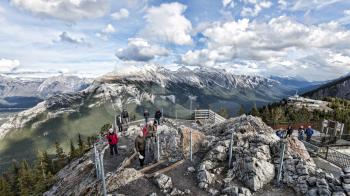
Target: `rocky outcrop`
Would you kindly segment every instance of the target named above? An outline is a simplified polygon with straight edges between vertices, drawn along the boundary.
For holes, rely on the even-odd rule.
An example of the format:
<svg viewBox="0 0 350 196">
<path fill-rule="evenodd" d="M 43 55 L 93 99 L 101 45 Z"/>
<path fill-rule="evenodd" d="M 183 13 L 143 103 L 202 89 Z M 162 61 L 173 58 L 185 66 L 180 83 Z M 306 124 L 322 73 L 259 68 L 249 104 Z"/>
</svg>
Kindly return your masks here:
<svg viewBox="0 0 350 196">
<path fill-rule="evenodd" d="M 107 177 L 106 182 L 107 188 L 107 192 L 111 192 L 117 190 L 117 189 L 126 185 L 142 177 L 143 175 L 143 174 L 133 168 L 126 168 L 124 169 L 119 171 L 115 173 L 113 173 L 109 176 Z"/>
<path fill-rule="evenodd" d="M 90 151 L 81 158 L 74 161 L 65 167 L 56 174 L 56 182 L 50 190 L 44 193 L 45 196 L 57 195 L 58 196 L 63 195 L 61 196 L 68 195 L 94 195 L 97 191 L 96 184 L 99 182 L 95 176 L 95 166 L 90 157 L 94 156 L 92 151 Z"/>
<path fill-rule="evenodd" d="M 207 148 L 208 152 L 198 167 L 197 176 L 199 186 L 214 195 L 220 194 L 235 195 L 250 195 L 276 180 L 281 158 L 281 144 L 285 143 L 286 147 L 285 150 L 282 174 L 282 183 L 294 189 L 297 194 L 302 195 L 338 195 L 344 192 L 344 188 L 339 180 L 321 170 L 316 168 L 315 164 L 305 148 L 304 144 L 295 138 L 289 138 L 283 141 L 278 138 L 273 130 L 269 127 L 259 118 L 243 115 L 243 116 L 228 120 L 223 123 L 205 128 L 206 138 L 203 147 Z M 232 159 L 231 168 L 228 168 L 228 158 L 231 134 L 233 137 Z M 219 191 L 216 187 L 222 187 Z M 343 179 L 347 179 L 346 174 Z"/>
<path fill-rule="evenodd" d="M 180 129 L 182 137 L 181 143 L 182 145 L 182 151 L 185 157 L 188 157 L 190 153 L 190 136 L 192 131 L 192 152 L 193 154 L 199 151 L 205 138 L 205 135 L 199 131 L 186 127 L 181 127 Z"/>
</svg>

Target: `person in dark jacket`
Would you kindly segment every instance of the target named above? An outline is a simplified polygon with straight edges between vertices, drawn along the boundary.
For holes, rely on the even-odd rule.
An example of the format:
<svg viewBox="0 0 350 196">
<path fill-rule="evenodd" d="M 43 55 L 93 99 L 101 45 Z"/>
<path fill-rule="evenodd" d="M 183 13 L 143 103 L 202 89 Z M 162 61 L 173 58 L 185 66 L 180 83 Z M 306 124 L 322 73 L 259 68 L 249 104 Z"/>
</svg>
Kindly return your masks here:
<svg viewBox="0 0 350 196">
<path fill-rule="evenodd" d="M 118 131 L 121 132 L 123 131 L 122 120 L 121 115 L 117 115 L 116 119 L 116 123 L 118 127 Z"/>
<path fill-rule="evenodd" d="M 142 168 L 144 165 L 145 155 L 146 141 L 142 131 L 140 131 L 138 136 L 136 137 L 135 142 L 135 147 L 136 151 L 138 154 L 140 165 Z"/>
<path fill-rule="evenodd" d="M 300 126 L 300 128 L 298 130 L 298 139 L 300 140 L 304 140 L 304 133 L 305 131 L 304 126 Z"/>
<path fill-rule="evenodd" d="M 129 120 L 129 115 L 126 109 L 123 109 L 122 114 L 122 120 L 123 124 L 128 124 Z"/>
<path fill-rule="evenodd" d="M 145 110 L 144 113 L 145 122 L 147 125 L 149 117 L 149 113 L 148 110 Z"/>
<path fill-rule="evenodd" d="M 309 142 L 310 142 L 311 138 L 314 133 L 313 128 L 312 130 L 311 126 L 307 126 L 309 127 L 305 130 L 306 137 L 306 141 Z"/>
<path fill-rule="evenodd" d="M 108 141 L 110 149 L 110 154 L 112 157 L 115 153 L 116 156 L 118 154 L 118 150 L 117 146 L 118 142 L 119 139 L 117 134 L 115 133 L 113 129 L 109 129 L 109 132 L 106 137 Z"/>
<path fill-rule="evenodd" d="M 158 125 L 160 125 L 160 119 L 162 116 L 162 114 L 160 110 L 157 110 L 155 114 L 155 120 L 156 120 Z"/>
<path fill-rule="evenodd" d="M 285 137 L 291 137 L 293 133 L 293 128 L 290 124 L 287 129 L 287 136 Z"/>
</svg>

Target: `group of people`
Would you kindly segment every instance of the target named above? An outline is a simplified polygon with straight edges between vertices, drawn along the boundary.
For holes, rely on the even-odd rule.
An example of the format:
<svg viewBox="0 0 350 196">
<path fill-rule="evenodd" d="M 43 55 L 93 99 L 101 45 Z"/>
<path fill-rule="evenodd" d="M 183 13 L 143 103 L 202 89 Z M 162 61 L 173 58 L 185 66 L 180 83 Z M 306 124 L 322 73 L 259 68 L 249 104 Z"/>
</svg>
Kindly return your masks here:
<svg viewBox="0 0 350 196">
<path fill-rule="evenodd" d="M 304 129 L 304 126 L 300 126 L 298 129 L 298 139 L 300 140 L 304 140 L 304 135 L 306 135 L 306 141 L 309 142 L 310 142 L 311 138 L 314 133 L 314 131 L 310 125 L 309 124 L 308 128 Z M 290 124 L 286 130 L 278 130 L 276 131 L 276 135 L 281 138 L 287 138 L 292 136 L 294 131 L 294 129 Z"/>
<path fill-rule="evenodd" d="M 152 124 L 152 122 L 145 123 L 145 125 L 140 125 L 141 130 L 140 130 L 138 135 L 135 140 L 135 149 L 138 154 L 140 165 L 142 168 L 144 165 L 144 164 L 146 156 L 145 152 L 146 148 L 146 144 L 152 142 L 150 143 L 154 143 L 157 141 L 156 136 L 158 125 L 157 121 L 155 120 Z"/>
<path fill-rule="evenodd" d="M 117 115 L 116 118 L 116 124 L 118 128 L 118 131 L 121 132 L 123 131 L 123 127 L 124 125 L 128 125 L 128 124 L 130 121 L 129 115 L 127 110 L 125 109 L 123 109 L 121 114 Z"/>
<path fill-rule="evenodd" d="M 160 120 L 162 116 L 162 113 L 158 108 L 156 112 L 155 111 L 154 119 L 154 123 L 158 123 L 156 124 L 160 125 Z M 146 111 L 145 109 L 144 113 L 144 117 L 146 125 L 147 124 L 149 120 L 150 114 L 147 109 Z"/>
<path fill-rule="evenodd" d="M 147 142 L 156 142 L 156 137 L 157 127 L 161 124 L 160 120 L 162 116 L 162 112 L 158 109 L 155 113 L 153 122 L 149 122 L 149 114 L 148 110 L 145 110 L 144 113 L 145 124 L 141 124 L 139 133 L 135 139 L 135 149 L 138 154 L 141 168 L 144 166 L 144 161 L 146 156 L 145 151 Z M 112 128 L 110 128 L 107 133 L 106 138 L 108 140 L 110 151 L 111 156 L 118 154 L 118 149 L 117 144 L 118 146 L 119 137 L 116 131 Z M 128 112 L 125 108 L 121 114 L 116 116 L 116 123 L 119 132 L 122 132 L 128 125 L 130 121 Z"/>
</svg>

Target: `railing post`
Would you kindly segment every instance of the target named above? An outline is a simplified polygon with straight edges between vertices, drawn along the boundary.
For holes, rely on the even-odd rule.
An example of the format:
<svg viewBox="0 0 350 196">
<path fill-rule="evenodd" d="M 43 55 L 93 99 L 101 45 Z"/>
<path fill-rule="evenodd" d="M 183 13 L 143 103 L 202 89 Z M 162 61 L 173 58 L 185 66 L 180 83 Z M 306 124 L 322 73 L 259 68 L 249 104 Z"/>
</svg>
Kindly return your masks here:
<svg viewBox="0 0 350 196">
<path fill-rule="evenodd" d="M 159 132 L 157 132 L 157 161 L 160 161 L 160 145 Z"/>
<path fill-rule="evenodd" d="M 105 179 L 104 169 L 103 162 L 103 153 L 101 153 L 99 159 L 100 157 L 101 169 L 102 178 L 103 190 L 103 195 L 106 196 L 107 196 L 106 184 Z"/>
<path fill-rule="evenodd" d="M 233 130 L 230 131 L 232 132 L 231 135 L 230 141 L 229 154 L 229 161 L 228 168 L 230 169 L 231 168 L 232 156 L 233 141 L 233 134 L 234 134 Z"/>
<path fill-rule="evenodd" d="M 326 153 L 325 157 L 326 161 L 328 159 L 328 155 L 329 147 L 327 145 L 326 149 Z"/>
<path fill-rule="evenodd" d="M 94 148 L 95 162 L 96 176 L 99 180 L 100 177 L 100 173 L 99 160 L 99 156 L 97 152 L 96 146 L 94 143 Z"/>
<path fill-rule="evenodd" d="M 283 163 L 285 151 L 285 141 L 283 140 L 281 140 L 281 148 L 282 148 L 280 161 L 280 165 L 278 170 L 278 174 L 277 183 L 279 184 L 281 180 L 282 175 Z"/>
<path fill-rule="evenodd" d="M 190 159 L 191 163 L 193 159 L 192 156 L 192 152 L 193 154 L 192 149 L 192 129 L 190 129 Z"/>
</svg>

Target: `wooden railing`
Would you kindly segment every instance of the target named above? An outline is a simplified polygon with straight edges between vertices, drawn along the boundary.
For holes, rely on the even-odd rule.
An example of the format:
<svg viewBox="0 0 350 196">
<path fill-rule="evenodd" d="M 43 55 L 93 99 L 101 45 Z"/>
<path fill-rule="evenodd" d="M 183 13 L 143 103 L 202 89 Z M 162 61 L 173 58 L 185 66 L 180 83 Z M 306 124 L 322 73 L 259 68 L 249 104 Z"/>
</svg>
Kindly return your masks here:
<svg viewBox="0 0 350 196">
<path fill-rule="evenodd" d="M 208 120 L 214 123 L 220 123 L 225 121 L 226 119 L 218 114 L 211 110 L 205 109 L 201 110 L 196 110 L 194 111 L 195 115 L 195 120 Z"/>
</svg>

